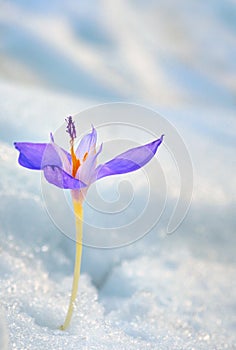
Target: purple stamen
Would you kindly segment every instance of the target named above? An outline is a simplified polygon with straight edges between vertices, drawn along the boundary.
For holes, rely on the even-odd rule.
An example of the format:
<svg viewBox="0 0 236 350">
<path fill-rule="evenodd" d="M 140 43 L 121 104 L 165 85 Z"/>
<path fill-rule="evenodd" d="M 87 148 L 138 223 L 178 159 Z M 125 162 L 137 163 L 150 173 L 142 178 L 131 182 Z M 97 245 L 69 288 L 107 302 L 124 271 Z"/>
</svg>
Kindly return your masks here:
<svg viewBox="0 0 236 350">
<path fill-rule="evenodd" d="M 64 120 L 67 122 L 66 132 L 70 135 L 71 140 L 74 140 L 76 137 L 76 131 L 75 124 L 72 118 L 72 116 L 70 116 Z"/>
</svg>

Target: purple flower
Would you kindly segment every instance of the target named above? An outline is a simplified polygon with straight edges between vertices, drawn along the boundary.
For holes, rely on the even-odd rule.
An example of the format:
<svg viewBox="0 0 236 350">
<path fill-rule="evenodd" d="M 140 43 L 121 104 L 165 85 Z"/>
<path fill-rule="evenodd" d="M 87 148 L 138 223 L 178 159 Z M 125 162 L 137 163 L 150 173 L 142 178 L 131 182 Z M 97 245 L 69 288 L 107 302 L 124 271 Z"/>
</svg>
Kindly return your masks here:
<svg viewBox="0 0 236 350">
<path fill-rule="evenodd" d="M 76 131 L 72 117 L 66 118 L 67 126 L 66 130 L 70 136 L 70 153 L 60 147 L 55 143 L 52 134 L 50 143 L 39 143 L 17 142 L 14 143 L 16 149 L 20 152 L 19 159 L 19 164 L 27 168 L 35 170 L 42 170 L 47 181 L 63 189 L 71 189 L 75 197 L 80 191 L 84 195 L 91 184 L 95 181 L 104 177 L 118 174 L 122 174 L 134 171 L 142 167 L 149 162 L 156 152 L 163 140 L 163 135 L 150 143 L 137 147 L 131 149 L 117 156 L 104 164 L 97 165 L 97 158 L 102 150 L 102 145 L 96 149 L 97 135 L 96 129 L 93 126 L 91 132 L 82 138 L 76 150 L 74 150 L 74 141 L 76 137 Z"/>
<path fill-rule="evenodd" d="M 107 162 L 97 166 L 97 158 L 102 150 L 102 145 L 96 149 L 97 135 L 95 128 L 93 126 L 91 132 L 82 138 L 76 150 L 74 148 L 74 141 L 76 137 L 76 129 L 72 116 L 66 119 L 67 124 L 66 131 L 70 137 L 70 153 L 60 147 L 55 143 L 52 134 L 50 143 L 35 143 L 17 142 L 13 144 L 20 153 L 19 158 L 19 164 L 27 168 L 35 170 L 42 170 L 47 181 L 61 188 L 71 190 L 75 215 L 76 229 L 76 254 L 74 272 L 74 277 L 68 310 L 64 324 L 59 328 L 64 331 L 69 326 L 72 316 L 78 288 L 82 250 L 82 234 L 83 212 L 83 200 L 90 185 L 97 180 L 107 176 L 126 173 L 134 171 L 142 167 L 152 159 L 163 140 L 163 135 L 158 139 L 145 145 L 130 149 Z"/>
</svg>

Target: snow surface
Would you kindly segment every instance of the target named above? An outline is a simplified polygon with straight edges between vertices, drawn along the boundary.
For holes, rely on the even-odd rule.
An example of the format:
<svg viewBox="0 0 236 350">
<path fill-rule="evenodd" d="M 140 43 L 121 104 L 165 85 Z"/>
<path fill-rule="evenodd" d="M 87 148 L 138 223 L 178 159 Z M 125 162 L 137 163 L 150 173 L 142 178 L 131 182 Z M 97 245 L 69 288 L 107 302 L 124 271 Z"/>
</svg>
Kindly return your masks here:
<svg viewBox="0 0 236 350">
<path fill-rule="evenodd" d="M 232 349 L 236 348 L 235 211 L 235 85 L 236 62 L 235 58 L 235 1 L 229 1 L 150 1 L 149 5 L 142 1 L 119 1 L 115 8 L 110 1 L 89 2 L 78 8 L 73 1 L 28 2 L 22 1 L 1 2 L 0 20 L 3 36 L 0 66 L 1 77 L 0 82 L 1 109 L 0 122 L 0 163 L 1 167 L 0 188 L 1 199 L 0 204 L 0 349 L 56 349 Z M 176 126 L 187 145 L 194 164 L 195 184 L 193 199 L 189 214 L 176 232 L 167 238 L 165 231 L 174 198 L 168 198 L 166 210 L 158 225 L 142 239 L 131 245 L 118 249 L 107 249 L 84 248 L 81 276 L 76 310 L 70 327 L 65 333 L 58 330 L 67 310 L 71 286 L 74 256 L 74 242 L 58 231 L 45 210 L 39 174 L 20 167 L 17 163 L 17 153 L 11 144 L 15 141 L 46 141 L 50 132 L 60 126 L 64 118 L 94 104 L 122 99 L 150 105 L 165 115 Z M 174 169 L 173 165 L 166 169 L 167 180 Z M 87 206 L 88 219 L 93 215 Z M 164 155 L 160 155 L 160 162 L 165 162 Z"/>
</svg>

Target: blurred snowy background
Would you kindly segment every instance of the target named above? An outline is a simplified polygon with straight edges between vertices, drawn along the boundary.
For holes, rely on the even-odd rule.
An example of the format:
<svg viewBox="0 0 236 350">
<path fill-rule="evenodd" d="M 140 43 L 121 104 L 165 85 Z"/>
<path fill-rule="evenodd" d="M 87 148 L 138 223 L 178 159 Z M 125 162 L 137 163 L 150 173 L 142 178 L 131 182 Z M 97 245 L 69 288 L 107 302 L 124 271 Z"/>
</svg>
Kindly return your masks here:
<svg viewBox="0 0 236 350">
<path fill-rule="evenodd" d="M 0 55 L 0 159 L 1 169 L 0 190 L 1 194 L 0 209 L 0 292 L 1 298 L 0 349 L 223 349 L 236 349 L 236 299 L 235 208 L 236 189 L 235 166 L 236 124 L 235 120 L 236 84 L 236 0 L 230 0 L 159 0 L 146 2 L 141 0 L 101 1 L 47 1 L 1 0 L 0 5 L 1 50 Z M 153 108 L 168 118 L 177 128 L 188 148 L 194 165 L 195 185 L 192 204 L 186 219 L 173 235 L 166 237 L 164 233 L 168 218 L 164 218 L 145 238 L 130 246 L 114 250 L 101 250 L 88 248 L 84 250 L 78 307 L 70 329 L 65 334 L 55 329 L 64 319 L 71 286 L 74 255 L 74 243 L 59 232 L 46 213 L 40 191 L 40 175 L 17 166 L 17 154 L 12 145 L 13 141 L 47 141 L 49 132 L 61 125 L 64 118 L 94 104 L 115 101 L 140 103 Z"/>
</svg>

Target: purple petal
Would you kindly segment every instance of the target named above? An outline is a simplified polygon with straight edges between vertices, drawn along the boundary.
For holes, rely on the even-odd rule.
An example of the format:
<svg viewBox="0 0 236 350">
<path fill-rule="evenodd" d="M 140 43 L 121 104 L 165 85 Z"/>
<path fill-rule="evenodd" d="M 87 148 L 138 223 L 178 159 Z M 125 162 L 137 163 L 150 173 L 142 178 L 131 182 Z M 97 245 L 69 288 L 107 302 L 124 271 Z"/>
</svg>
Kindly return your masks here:
<svg viewBox="0 0 236 350">
<path fill-rule="evenodd" d="M 92 152 L 89 153 L 87 158 L 86 159 L 81 165 L 78 170 L 78 176 L 81 180 L 82 181 L 86 182 L 87 185 L 91 184 L 95 179 L 96 181 L 96 161 L 98 156 L 101 152 L 102 150 L 102 143 L 96 153 Z"/>
<path fill-rule="evenodd" d="M 162 142 L 164 135 L 162 135 L 161 138 L 154 141 L 148 144 L 131 149 L 117 156 L 103 165 L 99 165 L 96 170 L 96 180 L 97 180 L 106 176 L 109 176 L 117 174 L 121 174 L 131 172 L 136 170 L 142 167 L 150 161 L 155 154 L 158 148 Z"/>
<path fill-rule="evenodd" d="M 71 161 L 71 155 L 66 151 L 59 146 L 53 141 L 51 144 L 56 152 L 61 161 L 62 167 L 66 172 L 71 174 L 72 170 Z M 47 147 L 45 151 L 43 162 L 43 165 L 58 165 L 50 163 L 49 159 L 50 154 L 52 155 L 51 149 Z M 47 153 L 49 153 L 48 156 L 47 158 Z M 58 164 L 59 166 L 61 165 L 59 164 Z"/>
<path fill-rule="evenodd" d="M 77 158 L 81 159 L 80 160 L 84 158 L 85 153 L 90 151 L 93 146 L 95 149 L 97 138 L 97 134 L 96 130 L 92 125 L 92 132 L 84 136 L 81 140 L 77 148 L 76 153 Z"/>
<path fill-rule="evenodd" d="M 19 158 L 18 160 L 19 164 L 27 168 L 35 170 L 42 170 L 44 166 L 48 165 L 52 165 L 62 167 L 62 162 L 61 158 L 59 154 L 51 143 L 35 143 L 19 142 L 15 142 L 14 145 L 16 149 L 20 152 Z M 68 159 L 71 156 L 67 152 L 61 149 L 66 155 Z"/>
<path fill-rule="evenodd" d="M 44 167 L 44 175 L 46 179 L 49 183 L 53 184 L 60 188 L 67 189 L 80 189 L 86 187 L 86 184 L 68 174 L 64 170 L 59 167 L 55 166 L 50 166 L 48 165 Z"/>
<path fill-rule="evenodd" d="M 19 164 L 27 168 L 32 169 L 38 170 L 42 169 L 41 165 L 42 163 L 43 155 L 48 144 L 46 143 L 33 143 L 19 142 L 15 142 L 14 145 L 16 149 L 20 152 L 19 158 L 18 160 Z"/>
</svg>

